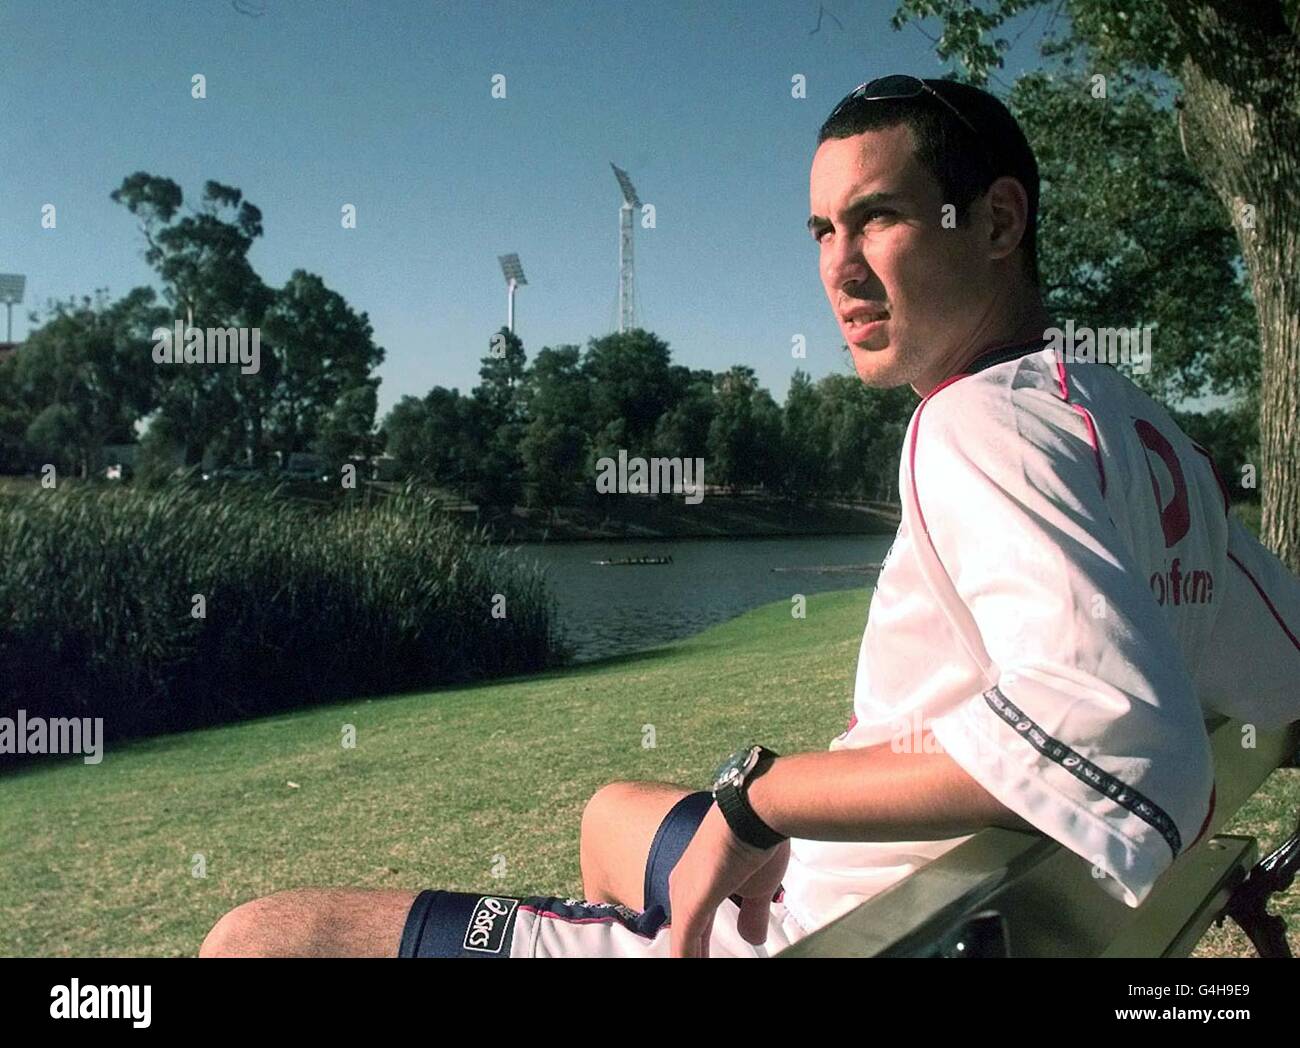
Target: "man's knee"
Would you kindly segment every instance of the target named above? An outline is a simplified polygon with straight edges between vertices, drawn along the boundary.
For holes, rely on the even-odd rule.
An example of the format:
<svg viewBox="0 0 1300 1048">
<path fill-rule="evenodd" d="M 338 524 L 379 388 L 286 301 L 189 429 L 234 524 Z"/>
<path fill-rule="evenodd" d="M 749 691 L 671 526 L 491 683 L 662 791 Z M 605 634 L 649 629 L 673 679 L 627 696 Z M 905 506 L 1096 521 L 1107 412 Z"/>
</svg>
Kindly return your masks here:
<svg viewBox="0 0 1300 1048">
<path fill-rule="evenodd" d="M 220 918 L 200 947 L 199 956 L 257 956 L 388 957 L 397 955 L 404 925 L 418 892 L 404 890 L 334 889 L 303 888 L 283 891 L 242 904 Z"/>
<path fill-rule="evenodd" d="M 222 916 L 206 936 L 199 950 L 199 957 L 225 957 L 290 956 L 294 952 L 287 949 L 292 930 L 285 925 L 286 896 L 293 895 L 290 890 L 242 903 Z"/>
<path fill-rule="evenodd" d="M 691 791 L 672 784 L 655 782 L 617 781 L 602 787 L 590 798 L 583 812 L 580 841 L 580 858 L 584 895 L 588 900 L 620 903 L 638 910 L 643 905 L 642 892 L 646 859 L 653 837 L 661 821 L 675 803 Z"/>
<path fill-rule="evenodd" d="M 588 801 L 583 810 L 580 829 L 580 866 L 584 888 L 584 897 L 592 901 L 622 901 L 609 897 L 610 889 L 607 867 L 611 840 L 611 828 L 618 816 L 620 808 L 625 808 L 630 789 L 636 784 L 624 782 L 612 782 L 598 789 Z"/>
<path fill-rule="evenodd" d="M 640 784 L 633 782 L 615 781 L 599 788 L 590 798 L 584 808 L 582 819 L 582 833 L 585 838 L 589 832 L 596 833 L 613 818 L 617 818 L 619 810 L 624 807 L 630 796 Z"/>
</svg>

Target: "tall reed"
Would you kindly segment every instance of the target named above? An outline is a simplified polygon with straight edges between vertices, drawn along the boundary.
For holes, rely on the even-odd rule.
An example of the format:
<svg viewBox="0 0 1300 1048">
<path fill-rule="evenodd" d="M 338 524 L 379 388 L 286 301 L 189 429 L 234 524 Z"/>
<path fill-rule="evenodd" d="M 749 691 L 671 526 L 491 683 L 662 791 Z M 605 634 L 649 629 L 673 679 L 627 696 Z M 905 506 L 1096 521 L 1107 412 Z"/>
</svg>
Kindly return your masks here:
<svg viewBox="0 0 1300 1048">
<path fill-rule="evenodd" d="M 0 495 L 0 715 L 103 716 L 109 737 L 171 730 L 353 696 L 376 695 L 540 668 L 561 660 L 553 603 L 540 569 L 519 564 L 441 511 L 437 500 L 412 488 L 371 505 L 350 493 L 323 507 L 264 490 L 173 485 L 157 491 L 81 486 Z"/>
</svg>

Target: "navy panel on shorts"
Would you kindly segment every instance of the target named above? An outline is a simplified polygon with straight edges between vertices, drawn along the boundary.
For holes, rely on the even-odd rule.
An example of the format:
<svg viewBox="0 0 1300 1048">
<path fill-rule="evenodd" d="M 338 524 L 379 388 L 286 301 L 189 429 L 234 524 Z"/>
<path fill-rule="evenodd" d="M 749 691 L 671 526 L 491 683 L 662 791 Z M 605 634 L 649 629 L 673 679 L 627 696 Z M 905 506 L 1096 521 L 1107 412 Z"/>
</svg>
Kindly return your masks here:
<svg viewBox="0 0 1300 1048">
<path fill-rule="evenodd" d="M 648 854 L 643 887 L 643 906 L 647 912 L 658 906 L 662 912 L 665 922 L 671 918 L 668 884 L 669 875 L 686 849 L 713 802 L 713 797 L 710 791 L 700 791 L 683 796 L 674 806 L 660 824 Z"/>
<path fill-rule="evenodd" d="M 418 895 L 408 915 L 399 947 L 399 957 L 444 957 L 509 958 L 514 925 L 520 898 L 484 896 L 468 893 L 426 890 Z"/>
</svg>

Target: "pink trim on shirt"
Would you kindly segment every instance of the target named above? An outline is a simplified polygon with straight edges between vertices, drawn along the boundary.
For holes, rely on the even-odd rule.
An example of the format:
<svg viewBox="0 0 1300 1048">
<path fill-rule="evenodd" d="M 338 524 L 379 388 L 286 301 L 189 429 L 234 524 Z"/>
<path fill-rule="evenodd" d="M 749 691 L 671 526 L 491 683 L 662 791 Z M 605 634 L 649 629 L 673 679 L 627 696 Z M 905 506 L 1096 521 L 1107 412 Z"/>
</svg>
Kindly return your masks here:
<svg viewBox="0 0 1300 1048">
<path fill-rule="evenodd" d="M 1064 362 L 1057 358 L 1057 377 L 1062 399 L 1084 419 L 1088 435 L 1098 470 L 1101 493 L 1106 494 L 1106 476 L 1094 419 L 1086 406 L 1069 401 L 1068 378 Z M 949 377 L 941 382 L 923 397 L 916 410 L 909 452 L 909 470 L 911 474 L 913 494 L 918 516 L 928 539 L 928 529 L 917 492 L 915 456 L 921 413 L 927 402 L 941 390 L 959 380 L 970 376 L 973 372 L 964 372 Z"/>
<path fill-rule="evenodd" d="M 618 916 L 602 917 L 576 917 L 563 915 L 547 910 L 541 910 L 530 906 L 520 905 L 518 911 L 532 913 L 539 917 L 543 917 L 562 921 L 572 924 L 607 923 L 618 922 L 622 919 Z"/>
<path fill-rule="evenodd" d="M 1228 490 L 1213 458 L 1207 450 L 1195 441 L 1190 441 L 1195 449 L 1206 457 L 1217 483 L 1224 501 L 1225 516 L 1229 513 L 1230 505 Z"/>
<path fill-rule="evenodd" d="M 1240 560 L 1229 550 L 1226 554 L 1246 576 L 1253 585 L 1283 631 L 1295 647 L 1300 651 L 1300 641 L 1287 625 L 1273 604 L 1260 584 Z"/>
<path fill-rule="evenodd" d="M 1106 489 L 1106 477 L 1094 420 L 1087 408 L 1070 400 L 1068 388 L 1068 377 L 1064 362 L 1058 357 L 1057 362 L 1057 375 L 1062 399 L 1075 411 L 1083 417 L 1085 423 L 1099 473 L 1101 492 L 1104 496 Z"/>
</svg>

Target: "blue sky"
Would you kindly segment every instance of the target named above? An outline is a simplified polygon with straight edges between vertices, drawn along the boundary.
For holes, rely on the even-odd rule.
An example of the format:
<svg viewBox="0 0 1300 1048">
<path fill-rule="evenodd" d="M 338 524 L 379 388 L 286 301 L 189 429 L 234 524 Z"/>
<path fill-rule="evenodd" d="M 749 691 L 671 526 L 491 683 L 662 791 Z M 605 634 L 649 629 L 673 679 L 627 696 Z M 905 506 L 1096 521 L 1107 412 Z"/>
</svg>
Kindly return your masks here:
<svg viewBox="0 0 1300 1048">
<path fill-rule="evenodd" d="M 774 2 L 338 2 L 331 0 L 0 0 L 0 272 L 26 272 L 29 291 L 14 336 L 23 338 L 31 306 L 106 286 L 115 298 L 137 284 L 155 284 L 134 219 L 108 194 L 137 169 L 175 179 L 194 202 L 208 178 L 236 186 L 263 211 L 265 230 L 251 257 L 262 278 L 279 286 L 296 267 L 313 271 L 369 316 L 388 358 L 380 370 L 380 413 L 406 394 L 422 395 L 435 385 L 471 389 L 490 334 L 505 322 L 505 290 L 497 255 L 518 251 L 530 284 L 518 292 L 516 329 L 531 357 L 541 346 L 585 342 L 616 328 L 619 191 L 608 162 L 627 168 L 643 201 L 656 205 L 656 229 L 636 231 L 639 322 L 669 342 L 675 363 L 718 370 L 747 363 L 780 401 L 797 365 L 817 376 L 850 368 L 817 275 L 815 246 L 806 232 L 808 170 L 819 125 L 839 98 L 864 79 L 889 72 L 943 75 L 931 43 L 919 29 L 889 30 L 893 0 Z M 1035 65 L 1039 22 L 1010 55 L 1003 83 Z M 57 230 L 40 228 L 41 207 L 57 206 Z M 808 360 L 791 358 L 791 337 L 807 336 Z M 193 74 L 206 76 L 207 99 L 190 97 Z M 494 74 L 506 76 L 506 100 L 489 97 Z M 340 208 L 357 207 L 357 229 L 342 229 Z M 807 77 L 807 99 L 791 98 L 793 75 Z"/>
</svg>

